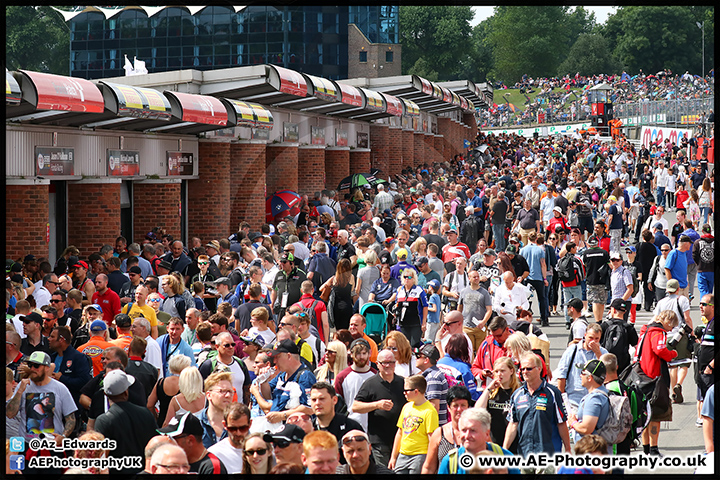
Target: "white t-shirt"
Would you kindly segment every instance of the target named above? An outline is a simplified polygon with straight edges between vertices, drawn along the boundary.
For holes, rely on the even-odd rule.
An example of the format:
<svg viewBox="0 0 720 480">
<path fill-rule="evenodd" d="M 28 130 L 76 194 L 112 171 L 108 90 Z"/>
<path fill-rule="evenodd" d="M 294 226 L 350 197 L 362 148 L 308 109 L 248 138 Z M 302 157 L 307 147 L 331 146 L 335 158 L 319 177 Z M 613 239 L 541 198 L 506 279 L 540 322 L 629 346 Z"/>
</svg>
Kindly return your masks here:
<svg viewBox="0 0 720 480">
<path fill-rule="evenodd" d="M 162 354 L 161 349 L 159 345 L 156 340 L 152 338 L 149 334 L 145 339 L 147 343 L 144 360 L 159 369 L 159 378 L 162 378 L 163 374 L 162 358 Z"/>
<path fill-rule="evenodd" d="M 313 352 L 315 360 L 318 360 L 323 357 L 326 349 L 325 344 L 321 341 L 318 342 L 318 338 L 311 334 L 308 337 L 303 339 L 307 344 L 309 344 Z M 319 345 L 319 353 L 317 350 L 317 345 Z"/>
<path fill-rule="evenodd" d="M 254 337 L 256 335 L 261 335 L 265 341 L 265 345 L 269 345 L 271 343 L 275 341 L 276 337 L 274 333 L 269 329 L 263 331 L 259 331 L 256 327 L 251 327 L 248 331 L 250 337 Z"/>
<path fill-rule="evenodd" d="M 655 175 L 658 187 L 666 187 L 668 181 L 668 177 L 669 177 L 667 168 L 662 168 L 664 169 L 657 168 L 655 171 Z"/>
<path fill-rule="evenodd" d="M 243 448 L 236 448 L 230 444 L 229 438 L 226 438 L 208 448 L 209 452 L 217 456 L 225 466 L 229 474 L 243 473 Z"/>
<path fill-rule="evenodd" d="M 215 357 L 217 358 L 216 372 L 220 368 L 228 368 L 232 375 L 232 384 L 236 391 L 239 404 L 243 402 L 243 387 L 245 379 L 245 375 L 243 370 L 237 361 L 233 361 L 231 365 L 227 365 L 221 361 L 219 357 Z"/>
<path fill-rule="evenodd" d="M 26 334 L 24 332 L 23 322 L 20 319 L 20 317 L 25 315 L 17 314 L 10 320 L 8 320 L 8 323 L 12 323 L 12 324 L 15 328 L 16 332 L 20 335 L 21 339 L 26 338 Z"/>
<path fill-rule="evenodd" d="M 353 370 L 343 379 L 342 384 L 343 397 L 348 407 L 348 417 L 356 421 L 362 425 L 364 431 L 367 431 L 368 425 L 368 413 L 361 414 L 352 412 L 351 408 L 358 391 L 365 381 L 376 374 L 370 370 L 361 373 Z"/>
</svg>

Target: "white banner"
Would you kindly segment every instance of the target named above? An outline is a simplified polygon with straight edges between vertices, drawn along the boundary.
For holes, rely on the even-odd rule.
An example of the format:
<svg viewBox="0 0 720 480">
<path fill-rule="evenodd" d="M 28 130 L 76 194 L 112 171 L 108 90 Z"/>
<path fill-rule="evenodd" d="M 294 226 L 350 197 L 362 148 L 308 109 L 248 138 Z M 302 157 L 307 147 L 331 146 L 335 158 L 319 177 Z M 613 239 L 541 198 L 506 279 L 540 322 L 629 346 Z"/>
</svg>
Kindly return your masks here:
<svg viewBox="0 0 720 480">
<path fill-rule="evenodd" d="M 643 126 L 641 132 L 641 144 L 644 146 L 649 148 L 650 144 L 664 144 L 665 139 L 669 139 L 671 143 L 679 144 L 679 140 L 686 133 L 689 139 L 693 134 L 691 129 L 683 128 L 670 128 L 651 126 Z"/>
</svg>

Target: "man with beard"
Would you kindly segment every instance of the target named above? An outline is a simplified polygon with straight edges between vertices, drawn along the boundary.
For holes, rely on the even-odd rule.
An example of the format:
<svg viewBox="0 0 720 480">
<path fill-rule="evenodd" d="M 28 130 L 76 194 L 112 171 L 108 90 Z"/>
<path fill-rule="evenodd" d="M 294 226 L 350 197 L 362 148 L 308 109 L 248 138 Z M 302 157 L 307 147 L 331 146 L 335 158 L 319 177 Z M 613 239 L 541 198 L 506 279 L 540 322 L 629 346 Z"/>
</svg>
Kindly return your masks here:
<svg viewBox="0 0 720 480">
<path fill-rule="evenodd" d="M 353 410 L 353 403 L 358 392 L 365 381 L 374 376 L 377 372 L 370 364 L 371 347 L 367 341 L 363 338 L 358 338 L 351 343 L 349 351 L 353 361 L 351 365 L 338 374 L 334 383 L 334 388 L 338 395 L 342 396 L 348 408 L 348 417 L 358 422 L 364 430 L 367 430 L 368 420 L 367 412 L 357 412 Z"/>
<path fill-rule="evenodd" d="M 250 410 L 246 405 L 238 403 L 232 403 L 225 409 L 222 423 L 223 427 L 228 433 L 227 437 L 208 448 L 208 452 L 217 456 L 225 466 L 229 473 L 243 473 L 243 467 L 244 443 L 246 435 L 248 434 L 252 423 Z"/>
</svg>

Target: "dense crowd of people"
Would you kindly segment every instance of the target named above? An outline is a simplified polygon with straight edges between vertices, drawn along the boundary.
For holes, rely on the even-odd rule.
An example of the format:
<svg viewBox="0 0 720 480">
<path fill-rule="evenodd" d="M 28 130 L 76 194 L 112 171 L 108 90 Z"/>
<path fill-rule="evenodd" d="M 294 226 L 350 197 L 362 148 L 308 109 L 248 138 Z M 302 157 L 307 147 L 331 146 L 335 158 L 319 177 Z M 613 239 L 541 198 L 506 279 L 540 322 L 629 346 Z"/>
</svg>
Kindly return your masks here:
<svg viewBox="0 0 720 480">
<path fill-rule="evenodd" d="M 705 77 L 687 73 L 676 74 L 666 69 L 653 74 L 645 74 L 641 69 L 637 75 L 630 75 L 624 71 L 620 74 L 604 74 L 585 76 L 579 74 L 548 78 L 534 78 L 525 74 L 520 81 L 511 86 L 499 82 L 494 85 L 494 105 L 481 113 L 481 127 L 496 127 L 548 122 L 568 122 L 589 120 L 591 111 L 588 92 L 593 87 L 603 83 L 609 85 L 611 89 L 608 93 L 608 102 L 617 105 L 672 100 L 694 100 L 714 97 L 714 68 Z M 510 89 L 518 91 L 526 98 L 521 107 L 508 104 L 507 97 Z M 709 112 L 695 112 L 703 117 L 698 123 L 714 123 Z M 539 122 L 538 114 L 545 119 Z"/>
<path fill-rule="evenodd" d="M 32 253 L 6 262 L 6 415 L 8 468 L 16 470 L 24 454 L 24 473 L 61 473 L 66 468 L 31 468 L 33 457 L 79 458 L 136 457 L 138 464 L 109 468 L 112 473 L 334 473 L 357 474 L 494 472 L 459 463 L 459 456 L 552 454 L 556 452 L 630 454 L 634 448 L 658 456 L 660 424 L 672 420 L 672 403 L 682 403 L 697 384 L 697 426 L 702 427 L 706 453 L 714 452 L 714 171 L 705 156 L 696 161 L 690 138 L 637 151 L 621 134 L 610 143 L 588 135 L 539 139 L 480 133 L 466 153 L 446 162 L 404 170 L 392 180 L 346 192 L 326 191 L 303 197 L 298 214 L 255 227 L 245 222 L 226 239 L 191 239 L 188 245 L 157 228 L 139 244 L 121 238 L 93 253 L 69 246 L 54 265 Z M 114 451 L 10 450 L 12 437 L 60 442 L 68 438 L 117 441 Z M 568 329 L 567 347 L 554 371 L 550 368 L 548 328 L 552 317 Z M 651 322 L 635 330 L 638 309 L 654 312 Z M 703 321 L 693 324 L 688 311 L 697 298 Z M 692 359 L 696 360 L 694 382 L 686 381 Z M 674 211 L 678 222 L 670 226 L 663 214 Z M 590 473 L 562 466 L 556 473 Z"/>
</svg>

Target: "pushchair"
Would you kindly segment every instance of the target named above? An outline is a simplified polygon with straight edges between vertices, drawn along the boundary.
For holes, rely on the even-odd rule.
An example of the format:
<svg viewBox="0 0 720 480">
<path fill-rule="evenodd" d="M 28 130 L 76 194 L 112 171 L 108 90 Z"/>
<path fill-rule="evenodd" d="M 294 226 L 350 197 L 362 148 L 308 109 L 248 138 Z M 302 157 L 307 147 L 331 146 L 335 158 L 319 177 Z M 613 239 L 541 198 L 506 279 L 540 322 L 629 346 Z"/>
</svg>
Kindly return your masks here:
<svg viewBox="0 0 720 480">
<path fill-rule="evenodd" d="M 360 310 L 360 314 L 365 317 L 366 321 L 365 333 L 374 341 L 379 344 L 383 341 L 388 332 L 387 317 L 387 313 L 384 307 L 378 303 L 370 302 L 372 303 L 365 303 Z"/>
</svg>

